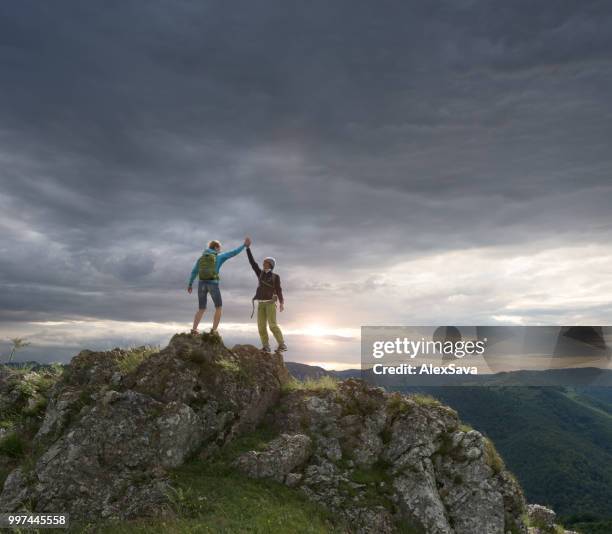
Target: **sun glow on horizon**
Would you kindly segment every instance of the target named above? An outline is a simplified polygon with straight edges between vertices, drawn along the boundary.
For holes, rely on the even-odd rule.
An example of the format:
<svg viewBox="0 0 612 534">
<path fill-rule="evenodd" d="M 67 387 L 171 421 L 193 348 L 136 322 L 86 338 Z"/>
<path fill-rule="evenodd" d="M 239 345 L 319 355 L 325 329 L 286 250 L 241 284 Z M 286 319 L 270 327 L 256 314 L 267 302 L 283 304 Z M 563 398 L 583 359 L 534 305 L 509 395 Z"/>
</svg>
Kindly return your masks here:
<svg viewBox="0 0 612 534">
<path fill-rule="evenodd" d="M 328 371 L 340 371 L 350 369 L 360 369 L 361 365 L 359 361 L 353 362 L 327 361 L 306 361 L 302 363 L 313 366 L 320 367 Z"/>
<path fill-rule="evenodd" d="M 303 335 L 311 337 L 323 337 L 329 335 L 330 329 L 327 329 L 323 326 L 319 324 L 310 324 L 302 329 Z"/>
<path fill-rule="evenodd" d="M 352 339 L 358 339 L 360 336 L 360 328 L 349 328 L 327 327 L 319 323 L 312 323 L 300 328 L 300 327 L 286 330 L 289 335 L 298 335 L 313 338 L 341 338 L 349 340 Z"/>
</svg>

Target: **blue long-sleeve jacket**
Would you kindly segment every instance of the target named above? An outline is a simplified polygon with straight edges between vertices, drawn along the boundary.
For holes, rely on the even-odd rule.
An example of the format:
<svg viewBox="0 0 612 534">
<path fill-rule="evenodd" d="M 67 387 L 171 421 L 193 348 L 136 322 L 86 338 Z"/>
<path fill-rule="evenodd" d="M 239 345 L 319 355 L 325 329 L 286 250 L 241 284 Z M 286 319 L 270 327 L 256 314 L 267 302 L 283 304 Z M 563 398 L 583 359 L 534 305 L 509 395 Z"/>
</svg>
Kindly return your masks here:
<svg viewBox="0 0 612 534">
<path fill-rule="evenodd" d="M 235 256 L 241 252 L 245 248 L 244 244 L 234 249 L 226 252 L 216 254 L 216 260 L 215 269 L 217 273 L 219 273 L 221 266 L 230 258 Z M 200 256 L 196 261 L 194 265 L 189 279 L 188 284 L 191 287 L 195 279 L 198 275 L 199 271 L 199 262 Z M 209 248 L 205 249 L 205 253 L 215 253 L 215 251 Z M 218 283 L 218 280 L 209 280 L 208 283 Z"/>
</svg>

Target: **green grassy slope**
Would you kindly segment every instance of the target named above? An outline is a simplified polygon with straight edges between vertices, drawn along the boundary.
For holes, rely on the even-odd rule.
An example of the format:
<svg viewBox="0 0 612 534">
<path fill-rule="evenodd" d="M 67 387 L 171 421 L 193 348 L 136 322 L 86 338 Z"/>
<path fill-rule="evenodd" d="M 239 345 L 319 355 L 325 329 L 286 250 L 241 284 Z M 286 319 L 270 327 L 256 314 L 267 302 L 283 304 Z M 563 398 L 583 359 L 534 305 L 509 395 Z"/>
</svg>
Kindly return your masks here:
<svg viewBox="0 0 612 534">
<path fill-rule="evenodd" d="M 584 387 L 580 388 L 574 388 L 574 392 L 585 400 L 586 400 L 589 405 L 596 407 L 611 415 L 612 415 L 612 387 Z"/>
<path fill-rule="evenodd" d="M 146 534 L 157 532 L 180 534 L 203 533 L 242 533 L 267 534 L 271 532 L 293 534 L 303 533 L 310 534 L 342 533 L 347 531 L 322 508 L 308 501 L 298 491 L 272 481 L 252 480 L 235 472 L 231 465 L 232 460 L 242 452 L 261 448 L 265 442 L 274 436 L 265 428 L 240 438 L 233 442 L 220 454 L 209 460 L 194 459 L 172 472 L 173 490 L 169 493 L 177 518 L 162 520 L 143 520 L 102 525 L 79 525 L 72 531 L 82 533 L 87 532 L 109 534 Z"/>
</svg>

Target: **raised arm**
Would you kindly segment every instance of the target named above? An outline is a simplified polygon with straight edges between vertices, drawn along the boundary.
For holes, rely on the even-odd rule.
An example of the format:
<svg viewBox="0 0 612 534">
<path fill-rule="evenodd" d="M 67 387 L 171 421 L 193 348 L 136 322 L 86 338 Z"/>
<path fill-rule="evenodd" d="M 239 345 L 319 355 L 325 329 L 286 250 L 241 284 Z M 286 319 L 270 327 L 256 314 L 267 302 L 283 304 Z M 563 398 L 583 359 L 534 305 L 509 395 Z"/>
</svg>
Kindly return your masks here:
<svg viewBox="0 0 612 534">
<path fill-rule="evenodd" d="M 217 259 L 219 268 L 220 268 L 222 264 L 230 258 L 235 256 L 241 252 L 245 247 L 247 245 L 243 244 L 242 245 L 232 250 L 222 253 L 218 254 Z"/>
<path fill-rule="evenodd" d="M 198 274 L 199 268 L 199 259 L 201 258 L 198 258 L 195 263 L 191 272 L 190 277 L 188 281 L 188 287 L 192 287 L 193 283 L 193 282 Z"/>
<path fill-rule="evenodd" d="M 247 255 L 249 262 L 255 273 L 258 277 L 261 275 L 261 269 L 255 260 L 250 249 L 250 247 L 247 247 Z"/>
</svg>

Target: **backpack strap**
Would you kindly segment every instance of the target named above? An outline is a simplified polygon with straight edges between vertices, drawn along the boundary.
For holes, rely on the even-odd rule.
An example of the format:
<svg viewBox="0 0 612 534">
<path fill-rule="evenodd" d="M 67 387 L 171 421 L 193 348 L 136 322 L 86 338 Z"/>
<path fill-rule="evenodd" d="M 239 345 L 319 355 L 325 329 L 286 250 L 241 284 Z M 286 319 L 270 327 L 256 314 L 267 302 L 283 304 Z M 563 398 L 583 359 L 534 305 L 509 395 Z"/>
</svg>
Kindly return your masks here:
<svg viewBox="0 0 612 534">
<path fill-rule="evenodd" d="M 265 274 L 263 270 L 262 270 L 259 276 L 259 284 L 262 285 L 275 289 L 275 280 L 276 275 L 273 271 L 272 273 L 272 283 L 270 284 L 263 280 L 263 274 Z"/>
</svg>

